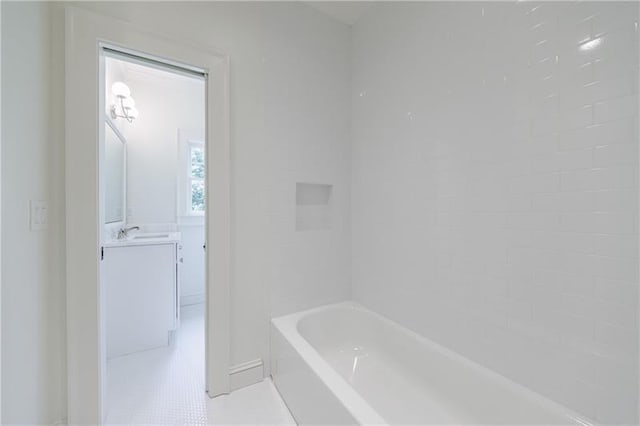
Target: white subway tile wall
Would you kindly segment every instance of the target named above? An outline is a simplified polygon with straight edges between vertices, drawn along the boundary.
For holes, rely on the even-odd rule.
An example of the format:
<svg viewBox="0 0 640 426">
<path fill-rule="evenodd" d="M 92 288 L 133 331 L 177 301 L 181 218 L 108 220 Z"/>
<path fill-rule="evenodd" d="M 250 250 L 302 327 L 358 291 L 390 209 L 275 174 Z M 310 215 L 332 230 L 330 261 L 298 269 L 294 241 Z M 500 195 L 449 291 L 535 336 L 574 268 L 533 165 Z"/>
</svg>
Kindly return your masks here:
<svg viewBox="0 0 640 426">
<path fill-rule="evenodd" d="M 601 423 L 637 423 L 638 417 L 638 2 L 536 2 L 507 3 L 423 3 L 379 4 L 356 23 L 353 30 L 352 220 L 353 298 L 405 325 Z"/>
<path fill-rule="evenodd" d="M 268 19 L 264 20 L 264 81 L 269 83 L 262 93 L 264 100 L 264 140 L 257 136 L 256 141 L 264 145 L 258 156 L 254 146 L 248 152 L 264 170 L 260 189 L 264 213 L 265 245 L 259 255 L 266 268 L 258 280 L 268 285 L 268 318 L 275 317 L 350 298 L 350 234 L 349 221 L 350 197 L 349 192 L 350 146 L 349 142 L 350 94 L 349 27 L 296 2 L 266 2 L 263 9 Z M 328 204 L 317 211 L 311 206 L 303 206 L 303 212 L 299 211 L 296 198 L 297 183 L 330 185 Z M 293 20 L 292 7 L 300 13 Z M 322 217 L 310 221 L 311 216 L 319 213 Z M 268 336 L 269 323 L 265 322 L 265 336 Z M 301 216 L 304 223 L 297 229 Z M 253 210 L 246 213 L 256 215 Z"/>
</svg>

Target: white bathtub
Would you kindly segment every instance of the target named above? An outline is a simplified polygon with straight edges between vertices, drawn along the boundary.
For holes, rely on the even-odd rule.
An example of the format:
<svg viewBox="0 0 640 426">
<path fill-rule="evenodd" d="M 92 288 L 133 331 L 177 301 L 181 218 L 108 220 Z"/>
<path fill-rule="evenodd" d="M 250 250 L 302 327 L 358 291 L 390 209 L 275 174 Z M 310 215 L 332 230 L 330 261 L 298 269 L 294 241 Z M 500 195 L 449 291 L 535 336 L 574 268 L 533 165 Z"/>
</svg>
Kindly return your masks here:
<svg viewBox="0 0 640 426">
<path fill-rule="evenodd" d="M 393 322 L 354 303 L 348 302 L 318 308 L 273 319 L 271 344 L 273 381 L 299 424 L 538 424 L 542 425 L 591 424 L 587 419 L 491 371 L 404 328 Z"/>
</svg>

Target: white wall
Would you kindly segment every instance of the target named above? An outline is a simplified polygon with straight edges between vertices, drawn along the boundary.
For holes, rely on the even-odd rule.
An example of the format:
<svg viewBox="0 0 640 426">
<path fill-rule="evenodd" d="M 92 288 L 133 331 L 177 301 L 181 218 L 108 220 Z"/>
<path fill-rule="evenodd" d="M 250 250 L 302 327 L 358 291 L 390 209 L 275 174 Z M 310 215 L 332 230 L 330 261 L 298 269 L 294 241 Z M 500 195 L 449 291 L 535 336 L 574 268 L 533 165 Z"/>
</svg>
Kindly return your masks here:
<svg viewBox="0 0 640 426">
<path fill-rule="evenodd" d="M 59 141 L 59 126 L 51 124 L 56 112 L 50 109 L 55 103 L 52 95 L 58 93 L 51 87 L 51 47 L 50 6 L 44 3 L 20 3 L 2 2 L 2 246 L 2 423 L 48 423 L 62 418 L 65 401 L 64 332 L 64 306 L 60 304 L 64 297 L 61 279 L 64 273 L 58 254 L 64 245 L 64 229 L 59 230 L 61 200 L 51 198 L 61 179 L 59 166 L 50 160 L 61 158 L 52 145 Z M 29 227 L 29 200 L 49 200 L 49 230 L 31 231 Z"/>
<path fill-rule="evenodd" d="M 270 296 L 272 287 L 276 313 L 348 298 L 348 236 L 339 236 L 348 226 L 348 193 L 349 39 L 350 29 L 301 4 L 213 3 L 111 3 L 82 3 L 77 5 L 133 22 L 146 29 L 186 42 L 213 46 L 230 55 L 234 197 L 234 257 L 232 362 L 236 364 L 262 357 L 268 367 L 268 324 L 271 313 Z M 64 22 L 63 3 L 14 3 L 2 1 L 2 220 L 2 342 L 2 423 L 52 423 L 65 417 L 66 406 L 64 250 L 64 107 Z M 297 180 L 328 181 L 330 176 L 336 190 L 334 232 L 295 234 L 295 184 Z M 50 200 L 50 226 L 47 231 L 35 233 L 28 231 L 27 208 L 29 198 Z M 274 267 L 274 253 L 282 249 L 293 253 L 298 246 L 297 258 L 280 258 Z M 297 275 L 282 275 L 275 267 L 297 266 Z M 291 289 L 295 297 L 280 303 Z M 31 163 L 21 168 L 24 159 Z"/>
<path fill-rule="evenodd" d="M 205 103 L 205 86 L 204 81 L 194 79 L 136 65 L 127 65 L 123 77 L 126 83 L 131 88 L 140 116 L 127 128 L 127 194 L 128 222 L 140 224 L 177 223 L 177 177 L 179 169 L 178 152 L 178 129 L 185 129 L 199 131 L 204 135 Z"/>
<path fill-rule="evenodd" d="M 427 3 L 379 4 L 353 27 L 353 140 L 352 163 L 353 297 L 371 308 L 586 415 L 605 423 L 636 422 L 638 373 L 637 121 L 638 3 Z M 601 44 L 590 50 L 580 50 L 580 43 L 597 37 Z"/>
<path fill-rule="evenodd" d="M 77 6 L 136 23 L 141 28 L 189 43 L 214 46 L 231 57 L 231 133 L 233 149 L 234 227 L 232 306 L 232 364 L 238 364 L 261 357 L 269 366 L 269 323 L 273 295 L 273 312 L 282 313 L 318 304 L 342 300 L 349 296 L 349 238 L 348 234 L 349 184 L 348 173 L 349 145 L 349 28 L 299 3 L 230 3 L 130 2 L 86 3 Z M 333 184 L 335 193 L 333 231 L 295 233 L 295 184 L 298 180 Z M 45 64 L 31 71 L 45 72 L 50 64 L 53 70 L 51 90 L 55 93 L 52 128 L 60 131 L 63 121 L 59 107 L 64 91 L 61 55 L 50 62 L 44 51 L 36 54 L 35 46 L 28 53 Z M 55 136 L 49 166 L 52 171 L 50 195 L 64 199 L 60 185 L 64 175 L 64 141 Z M 64 308 L 59 299 L 64 300 L 64 289 L 55 288 L 56 319 L 48 324 L 56 342 L 64 340 Z M 63 17 L 61 5 L 55 4 L 53 16 L 54 54 L 63 55 Z M 64 414 L 64 391 L 47 393 L 48 403 Z M 64 274 L 64 259 L 58 259 L 52 267 Z M 58 389 L 64 386 L 64 374 L 51 381 Z M 56 232 L 65 232 L 60 220 L 56 221 Z M 295 274 L 283 274 L 288 266 L 295 267 Z M 17 305 L 24 310 L 33 298 Z M 63 347 L 51 352 L 64 357 Z M 23 30 L 28 20 L 17 20 Z M 24 368 L 35 368 L 36 362 L 29 362 Z M 16 416 L 29 417 L 16 409 Z M 289 253 L 292 257 L 279 255 L 280 251 Z M 64 372 L 64 365 L 54 371 Z M 49 422 L 60 418 L 52 415 Z"/>
<path fill-rule="evenodd" d="M 182 166 L 179 154 L 178 131 L 188 130 L 204 138 L 205 100 L 205 86 L 204 81 L 135 64 L 125 64 L 119 60 L 107 59 L 107 81 L 111 71 L 129 86 L 140 116 L 131 124 L 122 119 L 114 120 L 124 132 L 127 142 L 127 226 L 136 225 L 144 226 L 155 225 L 150 229 L 162 230 L 164 226 L 184 222 L 179 216 L 185 213 L 177 208 L 178 174 Z M 183 303 L 203 302 L 205 293 L 204 258 L 204 217 L 199 220 L 192 220 L 178 229 L 182 234 L 183 258 L 180 296 Z"/>
<path fill-rule="evenodd" d="M 231 57 L 231 125 L 233 173 L 233 232 L 232 337 L 231 359 L 233 365 L 261 358 L 269 365 L 268 326 L 271 313 L 271 294 L 277 314 L 349 297 L 349 238 L 344 231 L 348 228 L 349 192 L 348 188 L 349 128 L 349 28 L 302 4 L 294 3 L 172 3 L 112 2 L 108 3 L 82 3 L 81 7 L 134 22 L 141 27 L 176 39 L 215 47 Z M 335 204 L 336 218 L 334 232 L 295 234 L 295 184 L 297 179 L 310 179 L 322 183 L 331 177 L 336 193 Z M 294 274 L 284 274 L 289 266 L 296 267 Z M 294 294 L 293 300 L 283 302 L 289 293 Z M 279 252 L 293 255 L 280 257 Z"/>
<path fill-rule="evenodd" d="M 242 183 L 251 191 L 260 191 L 262 200 L 255 198 L 253 202 L 263 202 L 246 207 L 248 215 L 258 207 L 267 214 L 261 220 L 268 233 L 265 237 L 266 247 L 262 254 L 265 275 L 261 278 L 253 277 L 246 280 L 266 279 L 271 285 L 271 314 L 276 316 L 350 298 L 350 101 L 350 32 L 347 27 L 324 17 L 312 9 L 287 2 L 271 3 L 266 9 L 265 36 L 264 78 L 267 83 L 264 91 L 265 117 L 265 143 L 259 156 L 250 149 L 243 150 L 242 155 L 252 159 L 253 167 L 260 167 L 265 177 L 260 185 Z M 296 232 L 296 182 L 306 183 L 332 184 L 330 229 Z M 248 243 L 259 230 L 245 228 L 241 241 Z"/>
</svg>

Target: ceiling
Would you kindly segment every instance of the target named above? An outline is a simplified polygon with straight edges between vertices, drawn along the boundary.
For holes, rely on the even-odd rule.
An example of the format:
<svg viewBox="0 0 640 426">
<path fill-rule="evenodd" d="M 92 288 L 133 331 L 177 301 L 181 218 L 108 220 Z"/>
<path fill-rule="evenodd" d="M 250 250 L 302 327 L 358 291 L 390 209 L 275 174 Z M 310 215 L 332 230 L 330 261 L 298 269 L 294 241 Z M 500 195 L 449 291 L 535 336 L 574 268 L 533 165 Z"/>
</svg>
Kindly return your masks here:
<svg viewBox="0 0 640 426">
<path fill-rule="evenodd" d="M 355 23 L 371 6 L 371 2 L 367 1 L 305 1 L 306 4 L 346 24 L 351 25 Z"/>
<path fill-rule="evenodd" d="M 159 84 L 176 82 L 179 84 L 188 84 L 201 85 L 204 79 L 187 74 L 168 69 L 164 69 L 156 65 L 139 62 L 134 62 L 114 57 L 106 57 L 114 67 L 118 68 L 125 82 L 132 80 L 139 80 L 152 81 Z"/>
</svg>

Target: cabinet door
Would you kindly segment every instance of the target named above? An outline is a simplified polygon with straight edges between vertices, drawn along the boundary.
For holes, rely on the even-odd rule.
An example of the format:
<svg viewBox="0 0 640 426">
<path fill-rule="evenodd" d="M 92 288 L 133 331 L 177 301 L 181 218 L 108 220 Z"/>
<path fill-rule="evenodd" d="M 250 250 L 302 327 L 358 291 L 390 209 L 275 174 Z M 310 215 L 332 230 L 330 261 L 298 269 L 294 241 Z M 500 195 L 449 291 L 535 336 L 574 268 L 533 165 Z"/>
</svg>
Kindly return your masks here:
<svg viewBox="0 0 640 426">
<path fill-rule="evenodd" d="M 168 341 L 168 330 L 174 327 L 175 309 L 175 286 L 176 264 L 174 243 L 162 245 L 148 245 L 105 248 L 104 268 L 105 272 L 107 346 L 108 358 L 167 345 Z"/>
<path fill-rule="evenodd" d="M 182 280 L 183 255 L 183 247 L 181 243 L 176 244 L 176 274 L 175 289 L 174 293 L 175 297 L 175 308 L 174 317 L 175 321 L 174 326 L 175 329 L 179 328 L 180 324 L 180 299 Z"/>
</svg>

